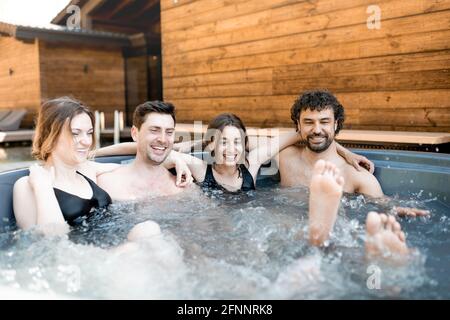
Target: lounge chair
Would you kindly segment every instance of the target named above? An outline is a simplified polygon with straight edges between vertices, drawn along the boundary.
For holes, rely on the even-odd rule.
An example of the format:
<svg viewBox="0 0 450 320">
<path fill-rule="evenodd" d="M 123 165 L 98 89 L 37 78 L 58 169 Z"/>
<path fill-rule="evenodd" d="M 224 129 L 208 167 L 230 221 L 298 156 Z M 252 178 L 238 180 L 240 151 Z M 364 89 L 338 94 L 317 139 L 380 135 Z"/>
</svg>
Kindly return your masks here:
<svg viewBox="0 0 450 320">
<path fill-rule="evenodd" d="M 11 112 L 11 110 L 1 110 L 0 108 L 0 121 L 1 121 L 8 116 Z"/>
<path fill-rule="evenodd" d="M 23 109 L 18 109 L 16 110 L 9 110 L 9 113 L 8 113 L 2 117 L 2 114 L 0 114 L 0 131 L 14 131 L 18 130 L 21 124 L 21 123 L 27 112 L 27 110 Z"/>
</svg>

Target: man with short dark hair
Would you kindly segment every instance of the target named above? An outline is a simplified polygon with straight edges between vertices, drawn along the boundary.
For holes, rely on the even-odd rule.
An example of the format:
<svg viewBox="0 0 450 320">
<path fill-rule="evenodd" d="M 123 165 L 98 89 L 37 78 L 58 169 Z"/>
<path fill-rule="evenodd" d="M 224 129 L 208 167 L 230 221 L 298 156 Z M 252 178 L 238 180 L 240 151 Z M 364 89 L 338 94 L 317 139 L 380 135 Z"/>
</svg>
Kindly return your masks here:
<svg viewBox="0 0 450 320">
<path fill-rule="evenodd" d="M 142 104 L 137 107 L 134 113 L 131 134 L 133 139 L 137 144 L 137 149 L 136 158 L 131 164 L 122 166 L 115 170 L 99 176 L 98 180 L 98 184 L 109 193 L 113 200 L 131 200 L 140 199 L 150 195 L 160 196 L 177 194 L 185 190 L 179 187 L 175 177 L 162 165 L 169 155 L 172 150 L 175 136 L 175 109 L 172 104 L 160 101 L 150 101 Z"/>
<path fill-rule="evenodd" d="M 373 197 L 383 197 L 383 191 L 377 179 L 369 172 L 365 170 L 357 170 L 346 162 L 337 152 L 335 136 L 342 129 L 345 117 L 344 109 L 335 96 L 326 90 L 305 91 L 295 102 L 291 109 L 291 117 L 304 141 L 306 146 L 290 146 L 279 153 L 279 166 L 282 186 L 310 185 L 314 164 L 320 159 L 331 162 L 339 169 L 345 181 L 343 191 L 350 193 L 361 193 Z M 406 208 L 398 208 L 398 214 L 421 215 L 429 213 L 422 210 Z"/>
</svg>

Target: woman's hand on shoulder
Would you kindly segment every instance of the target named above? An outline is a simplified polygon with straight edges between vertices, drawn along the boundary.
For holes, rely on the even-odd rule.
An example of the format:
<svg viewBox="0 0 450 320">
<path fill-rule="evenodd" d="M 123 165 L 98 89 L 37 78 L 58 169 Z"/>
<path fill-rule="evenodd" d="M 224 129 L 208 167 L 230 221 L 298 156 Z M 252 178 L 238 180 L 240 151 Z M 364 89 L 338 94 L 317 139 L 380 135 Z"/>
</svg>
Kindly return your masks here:
<svg viewBox="0 0 450 320">
<path fill-rule="evenodd" d="M 52 188 L 55 180 L 55 170 L 53 166 L 48 168 L 35 164 L 29 168 L 30 173 L 28 178 L 28 182 L 32 188 L 34 190 L 39 187 L 46 187 Z"/>
<path fill-rule="evenodd" d="M 177 171 L 176 185 L 179 187 L 187 187 L 192 184 L 193 180 L 192 173 L 188 166 L 186 162 L 181 159 L 176 159 L 175 161 L 176 173 Z"/>
</svg>

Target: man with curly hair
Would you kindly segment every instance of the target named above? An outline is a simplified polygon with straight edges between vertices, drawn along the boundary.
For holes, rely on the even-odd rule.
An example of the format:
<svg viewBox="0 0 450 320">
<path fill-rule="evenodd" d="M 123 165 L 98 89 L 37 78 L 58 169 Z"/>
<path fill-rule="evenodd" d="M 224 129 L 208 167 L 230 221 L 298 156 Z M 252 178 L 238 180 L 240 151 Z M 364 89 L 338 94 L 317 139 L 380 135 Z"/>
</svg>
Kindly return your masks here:
<svg viewBox="0 0 450 320">
<path fill-rule="evenodd" d="M 293 145 L 280 152 L 278 161 L 282 186 L 310 185 L 313 169 L 316 162 L 321 159 L 333 163 L 340 171 L 345 181 L 343 191 L 349 193 L 359 193 L 374 197 L 383 197 L 383 191 L 377 179 L 368 170 L 357 170 L 346 162 L 337 152 L 335 137 L 343 127 L 345 116 L 343 107 L 334 95 L 325 90 L 305 91 L 296 101 L 291 108 L 291 118 L 296 126 L 296 130 L 301 134 L 306 146 Z M 428 211 L 411 208 L 403 208 L 397 207 L 397 214 L 414 216 L 428 214 Z"/>
</svg>

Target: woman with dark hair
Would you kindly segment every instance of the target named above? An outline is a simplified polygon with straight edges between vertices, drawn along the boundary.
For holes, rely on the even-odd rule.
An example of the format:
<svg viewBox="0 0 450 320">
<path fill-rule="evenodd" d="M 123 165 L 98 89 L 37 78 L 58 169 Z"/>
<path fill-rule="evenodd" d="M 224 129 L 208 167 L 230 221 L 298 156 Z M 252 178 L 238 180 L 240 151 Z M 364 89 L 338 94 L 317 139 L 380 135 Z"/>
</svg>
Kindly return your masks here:
<svg viewBox="0 0 450 320">
<path fill-rule="evenodd" d="M 111 202 L 111 196 L 97 185 L 97 176 L 105 172 L 115 169 L 119 164 L 104 164 L 88 161 L 89 156 L 95 145 L 94 137 L 94 117 L 91 111 L 79 101 L 68 97 L 62 97 L 45 102 L 39 111 L 32 151 L 33 156 L 38 160 L 43 161 L 42 165 L 34 165 L 30 167 L 30 175 L 18 180 L 14 185 L 13 198 L 14 214 L 19 228 L 24 229 L 36 227 L 45 234 L 63 234 L 69 232 L 69 225 L 76 225 L 79 218 L 89 215 L 93 209 L 106 208 Z M 187 167 L 177 170 L 181 173 L 189 174 Z"/>
<path fill-rule="evenodd" d="M 205 188 L 219 189 L 232 192 L 254 190 L 257 175 L 261 165 L 268 161 L 286 147 L 301 141 L 300 135 L 296 132 L 284 134 L 272 138 L 254 148 L 250 148 L 250 143 L 245 126 L 239 117 L 231 113 L 224 113 L 217 116 L 209 123 L 205 137 L 201 142 L 204 150 L 208 150 L 211 158 L 203 160 L 187 154 L 181 153 L 175 154 L 187 163 L 194 179 Z M 131 154 L 136 153 L 136 143 L 124 143 L 100 149 L 96 155 Z M 339 152 L 352 164 L 357 156 L 340 146 Z M 184 145 L 173 148 L 184 151 L 190 151 L 191 143 L 188 148 Z"/>
<path fill-rule="evenodd" d="M 206 165 L 206 170 L 202 183 L 203 187 L 211 189 L 225 189 L 229 191 L 234 191 L 238 190 L 247 191 L 255 189 L 255 177 L 252 173 L 255 165 L 250 166 L 249 154 L 249 142 L 245 126 L 239 117 L 230 113 L 224 113 L 214 118 L 209 124 L 207 130 L 207 135 L 203 143 L 203 150 L 209 149 L 211 158 Z M 251 163 L 254 164 L 253 158 Z"/>
</svg>

